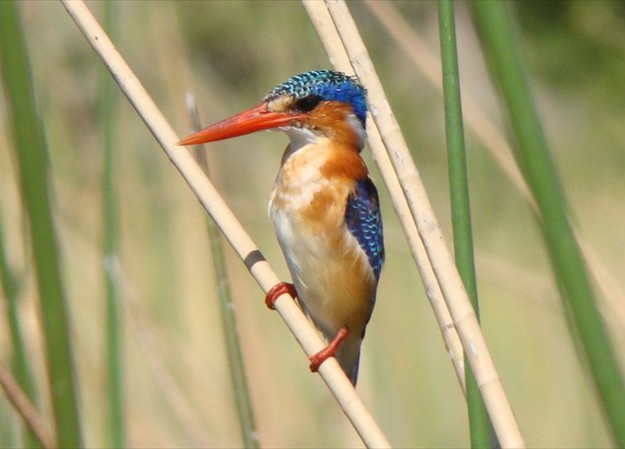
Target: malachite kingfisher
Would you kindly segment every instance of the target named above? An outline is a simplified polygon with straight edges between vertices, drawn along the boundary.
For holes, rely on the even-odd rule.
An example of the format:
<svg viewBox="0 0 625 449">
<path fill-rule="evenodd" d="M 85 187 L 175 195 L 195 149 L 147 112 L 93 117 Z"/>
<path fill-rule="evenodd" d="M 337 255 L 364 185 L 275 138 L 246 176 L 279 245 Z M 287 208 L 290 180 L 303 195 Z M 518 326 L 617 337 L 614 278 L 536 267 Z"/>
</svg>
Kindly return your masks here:
<svg viewBox="0 0 625 449">
<path fill-rule="evenodd" d="M 279 130 L 286 133 L 291 141 L 284 152 L 269 204 L 269 214 L 294 284 L 280 283 L 268 292 L 266 302 L 271 309 L 277 297 L 286 292 L 295 297 L 303 310 L 327 340 L 328 347 L 309 358 L 313 372 L 329 357 L 335 356 L 343 370 L 355 386 L 357 380 L 361 344 L 376 301 L 376 291 L 384 258 L 383 229 L 378 194 L 361 155 L 366 140 L 366 90 L 354 78 L 339 72 L 327 70 L 316 70 L 294 76 L 271 90 L 261 104 L 195 133 L 181 141 L 179 145 L 190 145 L 221 140 L 263 130 Z"/>
</svg>

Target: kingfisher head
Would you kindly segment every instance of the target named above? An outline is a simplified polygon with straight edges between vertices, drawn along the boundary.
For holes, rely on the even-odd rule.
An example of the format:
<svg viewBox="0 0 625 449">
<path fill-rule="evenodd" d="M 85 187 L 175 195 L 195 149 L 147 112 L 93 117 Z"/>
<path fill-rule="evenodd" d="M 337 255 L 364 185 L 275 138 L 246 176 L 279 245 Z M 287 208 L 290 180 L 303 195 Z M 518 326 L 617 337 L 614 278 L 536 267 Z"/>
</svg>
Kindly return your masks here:
<svg viewBox="0 0 625 449">
<path fill-rule="evenodd" d="M 247 134 L 257 131 L 275 129 L 286 132 L 297 147 L 321 137 L 351 145 L 360 150 L 364 145 L 366 121 L 366 89 L 353 78 L 343 73 L 329 70 L 316 70 L 293 76 L 283 83 L 273 88 L 266 96 L 261 104 L 195 133 L 182 140 L 178 145 L 189 145 L 220 140 Z"/>
</svg>

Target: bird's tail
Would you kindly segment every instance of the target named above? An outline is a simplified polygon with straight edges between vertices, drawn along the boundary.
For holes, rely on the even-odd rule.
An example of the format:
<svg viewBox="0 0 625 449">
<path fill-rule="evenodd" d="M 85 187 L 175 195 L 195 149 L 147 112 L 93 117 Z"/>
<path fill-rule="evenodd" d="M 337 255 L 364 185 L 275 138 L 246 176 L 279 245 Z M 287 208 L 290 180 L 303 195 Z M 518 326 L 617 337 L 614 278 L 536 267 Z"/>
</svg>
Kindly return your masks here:
<svg viewBox="0 0 625 449">
<path fill-rule="evenodd" d="M 336 352 L 335 356 L 339 364 L 354 386 L 356 386 L 358 377 L 360 356 L 360 350 L 362 339 L 353 337 L 350 336 L 343 342 Z"/>
</svg>

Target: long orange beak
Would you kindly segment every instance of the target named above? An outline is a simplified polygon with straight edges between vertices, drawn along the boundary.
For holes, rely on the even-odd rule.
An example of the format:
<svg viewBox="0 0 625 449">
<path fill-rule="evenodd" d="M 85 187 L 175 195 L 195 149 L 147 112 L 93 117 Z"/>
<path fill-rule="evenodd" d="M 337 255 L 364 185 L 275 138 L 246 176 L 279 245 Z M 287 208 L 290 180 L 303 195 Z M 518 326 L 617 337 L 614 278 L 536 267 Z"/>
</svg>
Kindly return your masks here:
<svg viewBox="0 0 625 449">
<path fill-rule="evenodd" d="M 258 131 L 272 129 L 287 126 L 291 124 L 295 119 L 303 118 L 302 114 L 283 112 L 273 112 L 268 110 L 266 102 L 260 105 L 249 109 L 188 136 L 179 142 L 178 145 L 183 146 L 222 140 L 251 133 Z"/>
</svg>

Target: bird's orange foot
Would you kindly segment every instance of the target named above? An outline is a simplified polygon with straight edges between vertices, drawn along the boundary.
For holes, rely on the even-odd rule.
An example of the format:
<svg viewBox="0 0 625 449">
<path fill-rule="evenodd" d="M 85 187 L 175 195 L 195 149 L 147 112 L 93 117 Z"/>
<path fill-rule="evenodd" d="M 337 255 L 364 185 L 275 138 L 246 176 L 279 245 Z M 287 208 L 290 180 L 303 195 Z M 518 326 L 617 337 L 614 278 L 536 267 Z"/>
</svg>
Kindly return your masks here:
<svg viewBox="0 0 625 449">
<path fill-rule="evenodd" d="M 295 298 L 297 297 L 297 293 L 293 284 L 284 282 L 279 282 L 268 291 L 265 298 L 265 304 L 269 309 L 274 310 L 275 308 L 274 303 L 280 296 L 284 294 L 288 294 Z"/>
<path fill-rule="evenodd" d="M 326 347 L 309 358 L 310 362 L 311 362 L 310 367 L 311 372 L 317 372 L 322 363 L 329 358 L 334 356 L 336 352 L 339 347 L 349 334 L 349 329 L 345 326 L 339 330 L 337 334 L 331 342 Z"/>
</svg>

